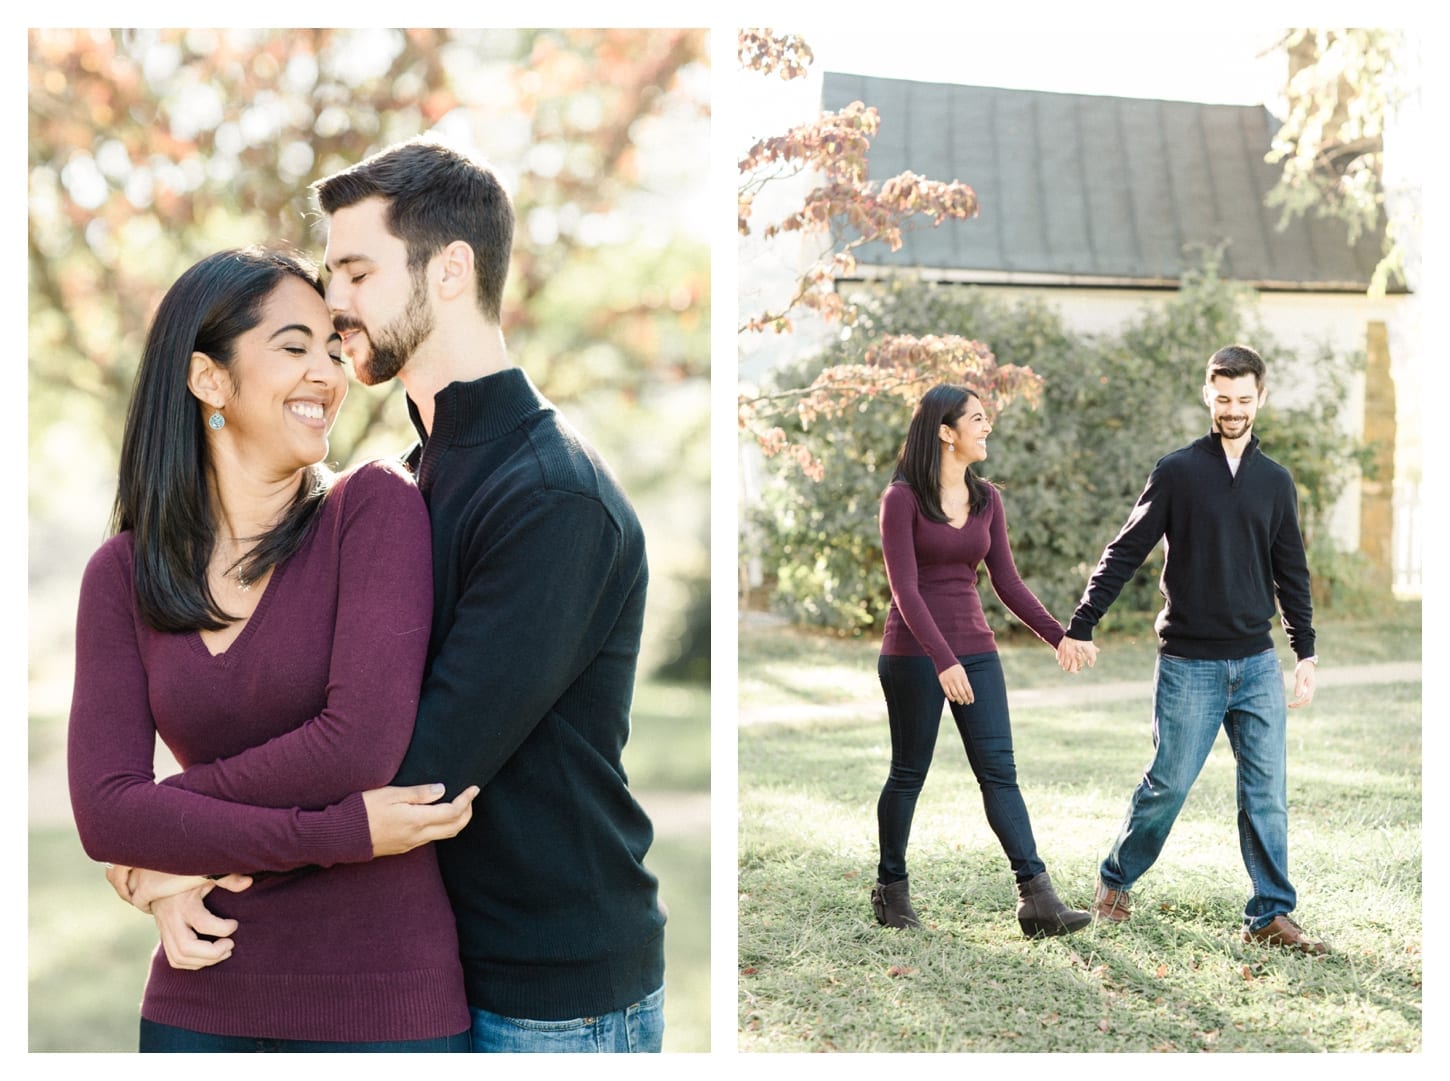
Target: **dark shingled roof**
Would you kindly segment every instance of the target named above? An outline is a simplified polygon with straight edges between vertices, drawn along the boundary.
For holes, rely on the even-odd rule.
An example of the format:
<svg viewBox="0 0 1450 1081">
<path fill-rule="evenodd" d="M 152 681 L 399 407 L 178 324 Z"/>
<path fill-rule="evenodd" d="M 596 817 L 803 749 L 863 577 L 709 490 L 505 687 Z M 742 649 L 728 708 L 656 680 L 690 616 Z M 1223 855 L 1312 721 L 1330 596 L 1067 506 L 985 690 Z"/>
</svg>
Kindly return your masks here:
<svg viewBox="0 0 1450 1081">
<path fill-rule="evenodd" d="M 881 124 L 870 149 L 869 174 L 877 183 L 907 170 L 937 180 L 960 180 L 972 186 L 979 200 L 978 218 L 909 230 L 898 252 L 877 243 L 857 250 L 861 265 L 929 269 L 951 279 L 1138 286 L 1175 284 L 1184 271 L 1201 265 L 1201 249 L 1227 241 L 1220 273 L 1260 288 L 1363 292 L 1381 252 L 1381 235 L 1363 236 L 1351 250 L 1343 223 L 1306 215 L 1279 231 L 1280 210 L 1263 202 L 1280 171 L 1263 160 L 1278 124 L 1264 107 L 1220 105 L 1002 89 L 825 73 L 823 107 L 833 111 L 858 100 L 878 109 Z"/>
</svg>

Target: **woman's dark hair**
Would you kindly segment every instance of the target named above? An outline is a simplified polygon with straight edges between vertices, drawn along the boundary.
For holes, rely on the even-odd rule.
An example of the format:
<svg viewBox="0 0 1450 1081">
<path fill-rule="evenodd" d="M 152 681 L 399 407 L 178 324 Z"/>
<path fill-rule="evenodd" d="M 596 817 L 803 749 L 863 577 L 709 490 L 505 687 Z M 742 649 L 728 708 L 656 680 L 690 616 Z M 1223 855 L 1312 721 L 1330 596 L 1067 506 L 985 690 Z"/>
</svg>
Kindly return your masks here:
<svg viewBox="0 0 1450 1081">
<path fill-rule="evenodd" d="M 112 530 L 134 532 L 134 579 L 138 606 L 145 623 L 160 631 L 219 630 L 234 620 L 211 594 L 207 573 L 216 537 L 209 475 L 210 459 L 201 406 L 188 384 L 192 353 L 203 352 L 224 369 L 231 363 L 236 339 L 259 324 L 264 303 L 289 274 L 324 294 L 316 268 L 301 257 L 251 248 L 220 252 L 201 260 L 181 275 L 164 296 L 153 318 L 133 387 L 123 436 Z M 308 466 L 288 512 L 235 568 L 242 579 L 253 581 L 294 552 L 306 537 L 331 480 L 327 469 Z"/>
<path fill-rule="evenodd" d="M 950 384 L 938 384 L 925 393 L 916 408 L 899 455 L 893 479 L 907 482 L 915 493 L 923 514 L 931 521 L 942 523 L 949 521 L 940 503 L 941 451 L 939 428 L 943 424 L 953 427 L 966 410 L 971 399 L 980 399 L 978 393 L 967 387 Z M 964 473 L 969 495 L 969 515 L 985 508 L 988 497 L 986 483 L 967 468 Z"/>
</svg>

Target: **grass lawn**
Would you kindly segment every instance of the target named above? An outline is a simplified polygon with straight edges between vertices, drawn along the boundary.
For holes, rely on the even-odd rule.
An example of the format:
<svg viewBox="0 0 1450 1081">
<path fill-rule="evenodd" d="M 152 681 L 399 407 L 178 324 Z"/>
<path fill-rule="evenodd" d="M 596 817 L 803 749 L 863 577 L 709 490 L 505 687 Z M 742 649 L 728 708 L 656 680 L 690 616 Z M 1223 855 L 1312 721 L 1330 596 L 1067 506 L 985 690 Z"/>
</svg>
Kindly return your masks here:
<svg viewBox="0 0 1450 1081">
<path fill-rule="evenodd" d="M 1334 955 L 1317 960 L 1243 944 L 1236 935 L 1249 886 L 1236 842 L 1233 757 L 1220 739 L 1157 864 L 1136 887 L 1132 922 L 1038 942 L 1023 940 L 1014 919 L 1015 891 L 1005 859 L 985 822 L 977 789 L 951 721 L 944 723 L 933 768 L 917 810 L 910 855 L 913 899 L 926 927 L 918 933 L 889 931 L 876 925 L 867 901 L 876 863 L 875 803 L 890 758 L 884 716 L 743 726 L 740 733 L 738 1046 L 745 1051 L 1287 1051 L 1414 1052 L 1422 1049 L 1420 684 L 1414 682 L 1323 687 L 1309 710 L 1291 712 L 1289 725 L 1291 873 L 1300 896 L 1295 918 L 1334 947 Z M 1065 901 L 1085 908 L 1102 857 L 1152 750 L 1146 697 L 1105 701 L 1022 696 L 1013 713 L 1019 774 L 1042 854 Z M 874 643 L 844 642 L 777 628 L 755 627 L 741 634 L 742 708 L 877 696 Z M 1386 620 L 1323 623 L 1318 642 L 1324 664 L 1419 659 L 1419 605 L 1402 605 Z M 1040 643 L 1003 648 L 1009 690 L 1071 686 Z M 1152 643 L 1111 637 L 1085 682 L 1150 678 Z M 811 698 L 807 685 L 831 686 L 839 693 Z"/>
<path fill-rule="evenodd" d="M 107 885 L 98 866 L 85 857 L 68 817 L 50 814 L 32 822 L 29 834 L 29 1050 L 34 1051 L 128 1051 L 136 1047 L 138 1007 L 156 937 L 153 921 L 122 904 Z M 661 898 L 670 911 L 667 932 L 666 1051 L 708 1051 L 710 1045 L 709 870 L 709 691 L 701 687 L 643 683 L 636 692 L 633 733 L 624 762 L 634 789 L 656 824 L 656 839 L 646 863 L 660 880 Z M 42 716 L 31 718 L 32 784 L 64 785 L 64 774 L 54 775 L 54 755 L 63 744 L 64 719 Z"/>
</svg>

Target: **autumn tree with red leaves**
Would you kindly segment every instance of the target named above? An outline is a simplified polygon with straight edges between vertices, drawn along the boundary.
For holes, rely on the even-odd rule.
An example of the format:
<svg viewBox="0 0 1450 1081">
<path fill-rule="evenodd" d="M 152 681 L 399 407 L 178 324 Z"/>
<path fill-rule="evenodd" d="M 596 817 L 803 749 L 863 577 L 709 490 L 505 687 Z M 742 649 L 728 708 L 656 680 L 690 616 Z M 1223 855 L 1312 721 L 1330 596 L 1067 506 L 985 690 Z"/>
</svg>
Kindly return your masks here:
<svg viewBox="0 0 1450 1081">
<path fill-rule="evenodd" d="M 768 241 L 795 234 L 818 241 L 817 254 L 800 271 L 787 295 L 761 312 L 743 312 L 736 328 L 741 337 L 792 332 L 794 312 L 810 311 L 826 322 L 852 326 L 857 310 L 836 285 L 857 272 L 856 251 L 867 244 L 882 244 L 897 251 L 906 229 L 975 217 L 979 209 L 974 191 L 964 182 L 932 180 L 907 171 L 878 183 L 868 175 L 869 146 L 880 125 L 876 109 L 856 101 L 839 111 L 828 111 L 781 134 L 757 140 L 739 161 L 738 234 Z M 867 348 L 862 364 L 828 366 L 807 386 L 770 389 L 743 386 L 738 397 L 738 422 L 768 457 L 786 453 L 813 479 L 820 480 L 824 469 L 803 443 L 791 440 L 780 420 L 791 414 L 802 425 L 845 416 L 864 399 L 887 395 L 912 405 L 932 385 L 943 382 L 971 382 L 994 412 L 1017 395 L 1033 402 L 1041 382 L 1028 368 L 999 367 L 986 346 L 959 337 L 887 337 Z M 802 78 L 814 57 L 802 37 L 765 30 L 742 30 L 737 41 L 741 68 L 787 79 Z M 798 207 L 762 227 L 755 222 L 757 197 L 769 184 L 806 175 L 815 182 Z"/>
</svg>

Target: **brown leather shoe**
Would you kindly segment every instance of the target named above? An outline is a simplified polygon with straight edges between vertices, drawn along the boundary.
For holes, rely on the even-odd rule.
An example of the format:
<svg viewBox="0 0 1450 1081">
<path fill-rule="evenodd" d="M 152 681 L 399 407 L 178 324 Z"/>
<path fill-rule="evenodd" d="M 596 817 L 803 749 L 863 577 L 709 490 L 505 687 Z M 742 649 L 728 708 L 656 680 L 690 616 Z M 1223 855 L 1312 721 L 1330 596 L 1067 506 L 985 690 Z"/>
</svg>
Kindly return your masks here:
<svg viewBox="0 0 1450 1081">
<path fill-rule="evenodd" d="M 1243 941 L 1291 949 L 1315 956 L 1321 956 L 1331 952 L 1326 943 L 1309 937 L 1295 922 L 1285 915 L 1279 915 L 1262 928 L 1252 931 L 1245 929 L 1241 936 Z"/>
<path fill-rule="evenodd" d="M 1101 919 L 1116 923 L 1127 921 L 1130 917 L 1130 891 L 1113 889 L 1105 886 L 1099 879 L 1096 886 L 1095 895 L 1091 907 L 1091 913 L 1094 919 Z"/>
</svg>

